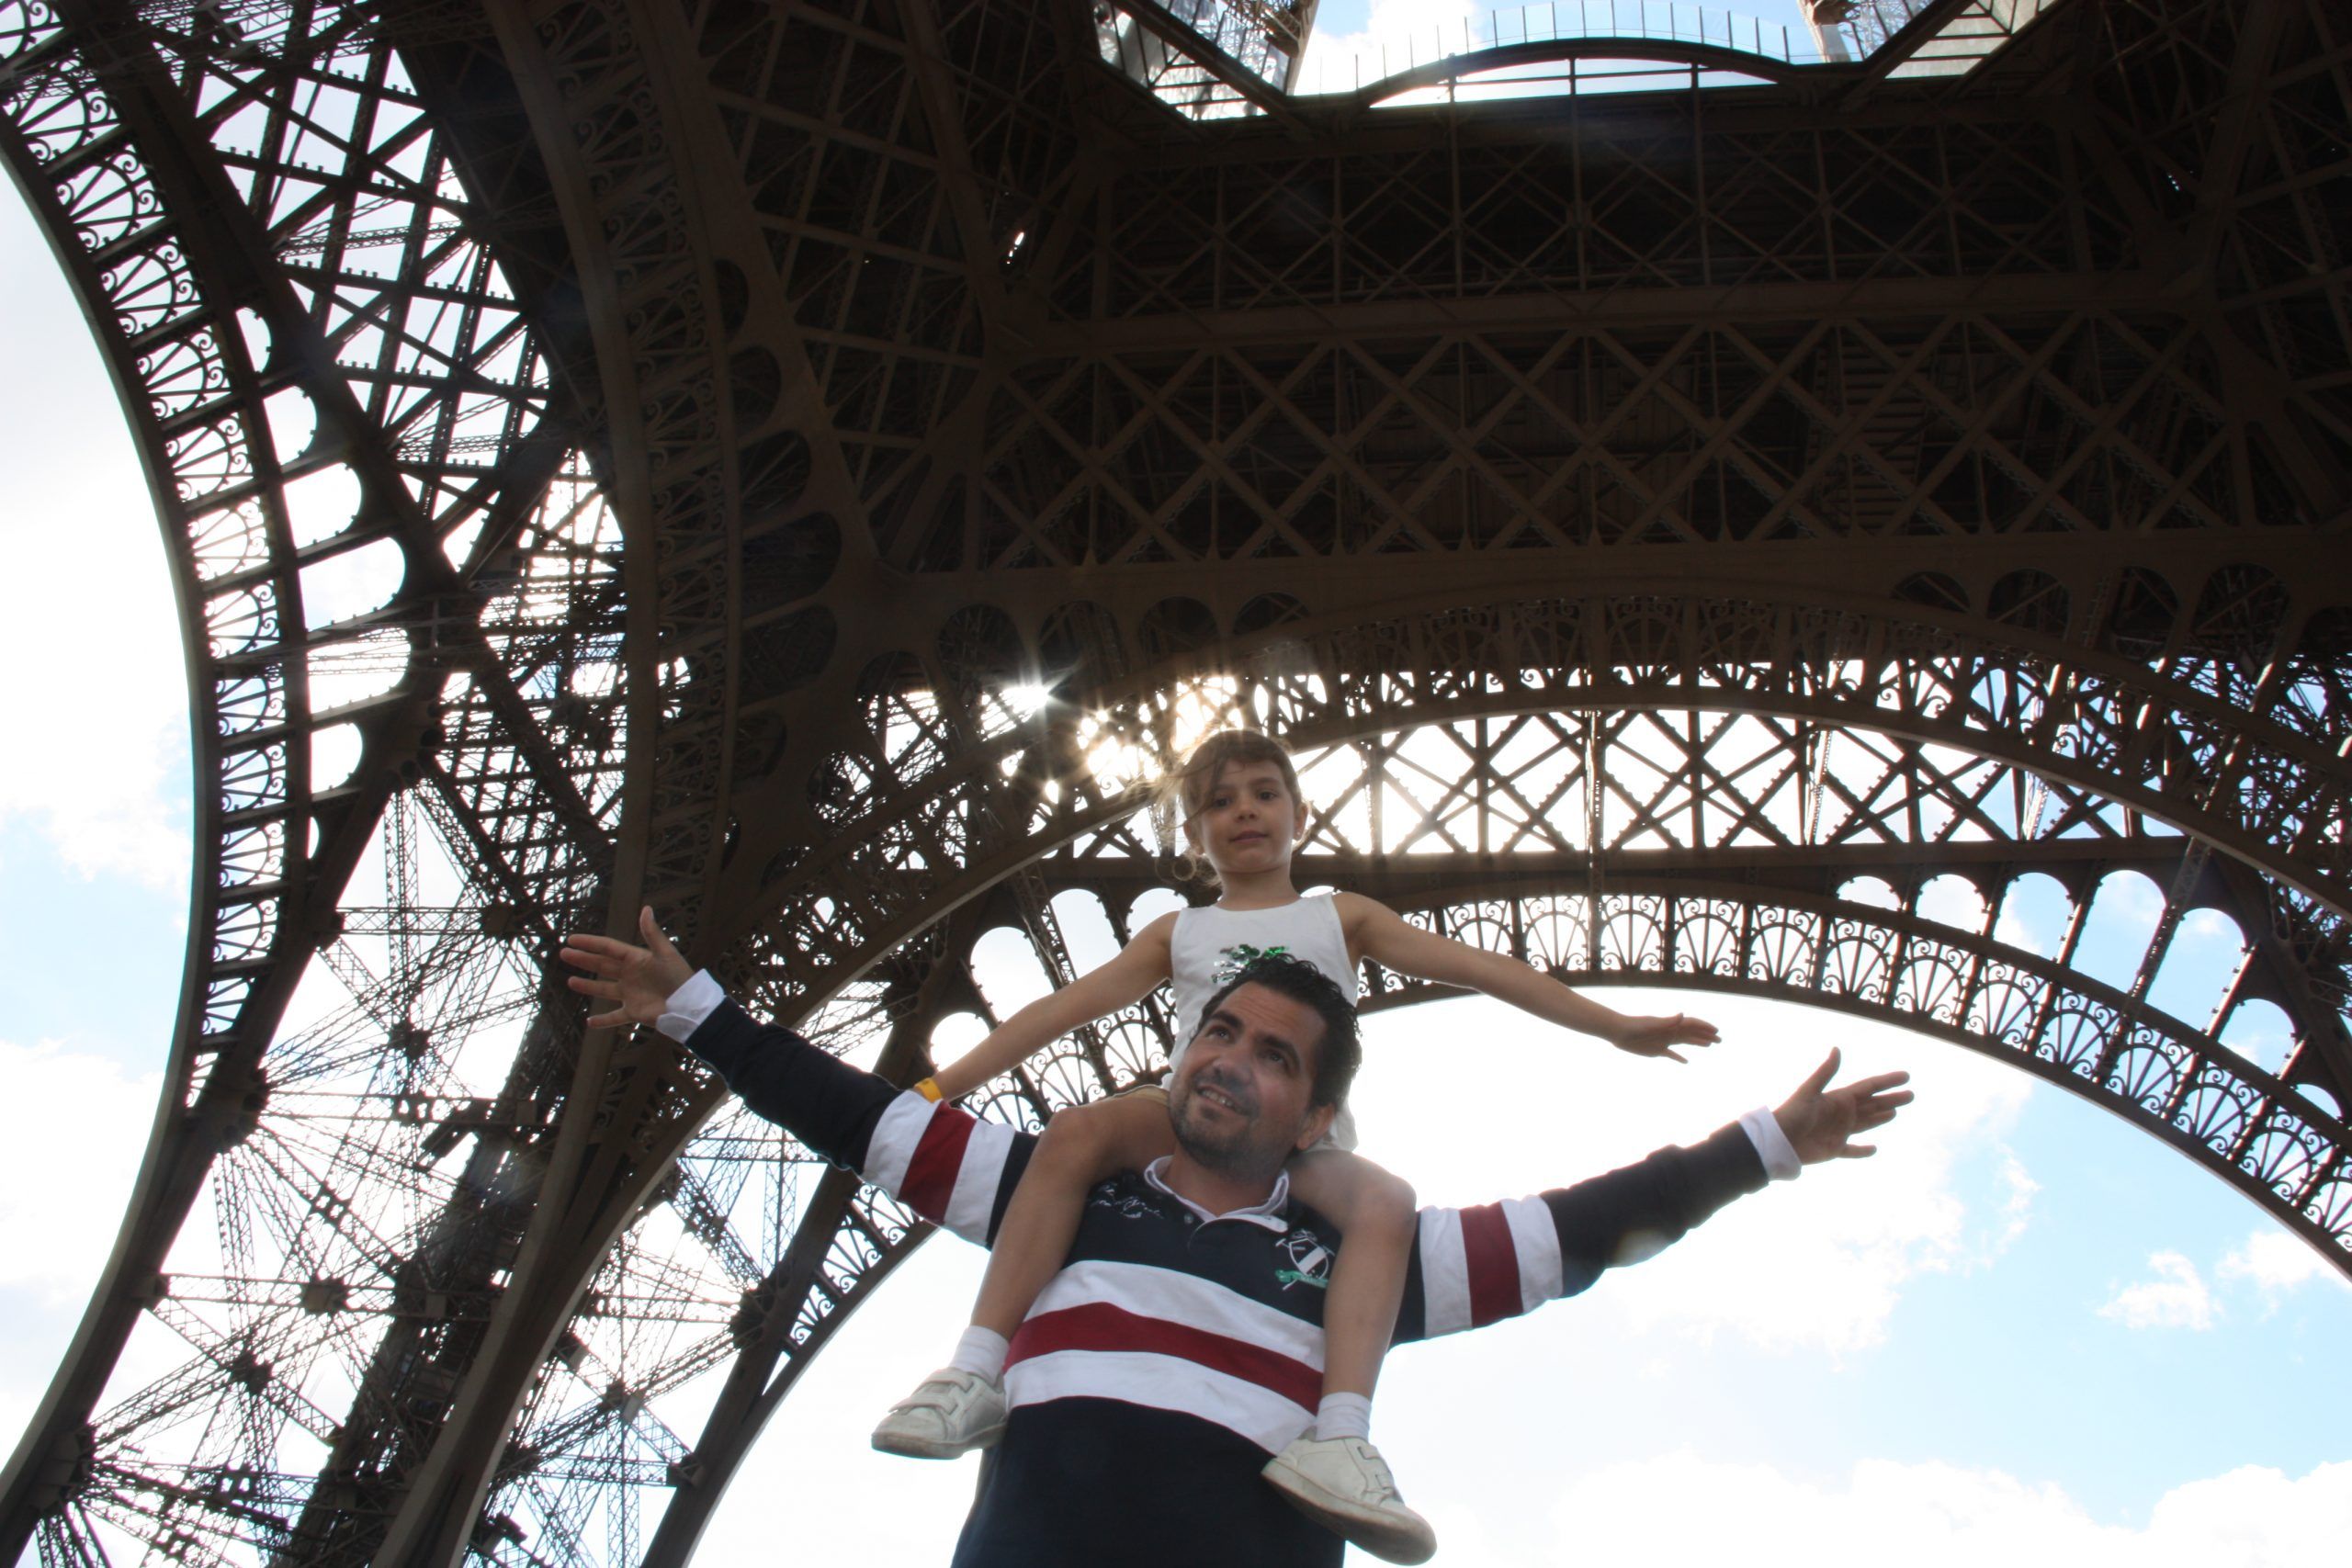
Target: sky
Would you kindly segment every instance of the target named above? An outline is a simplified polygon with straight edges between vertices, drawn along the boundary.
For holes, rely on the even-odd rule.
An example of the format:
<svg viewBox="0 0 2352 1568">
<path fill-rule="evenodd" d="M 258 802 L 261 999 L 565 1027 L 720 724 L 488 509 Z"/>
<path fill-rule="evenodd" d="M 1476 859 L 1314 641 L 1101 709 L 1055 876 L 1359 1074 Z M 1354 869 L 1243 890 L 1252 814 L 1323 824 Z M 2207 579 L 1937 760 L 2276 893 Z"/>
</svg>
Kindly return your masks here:
<svg viewBox="0 0 2352 1568">
<path fill-rule="evenodd" d="M 1894 1553 L 1908 1563 L 2254 1565 L 2334 1560 L 2352 1535 L 2352 1287 L 2256 1208 L 2174 1153 L 2100 1111 L 1953 1046 L 1823 1012 L 1743 998 L 1607 990 L 1611 1006 L 1711 1017 L 1725 1040 L 1688 1068 L 1628 1058 L 1473 998 L 1375 1017 L 1357 1104 L 1367 1154 L 1409 1179 L 1430 1202 L 1473 1202 L 1562 1185 L 1778 1100 L 1835 1043 L 1854 1073 L 1905 1067 L 1920 1094 L 1871 1161 L 1838 1164 L 1741 1202 L 1666 1254 L 1523 1320 L 1396 1353 L 1376 1402 L 1374 1434 L 1457 1565 L 1740 1560 L 1765 1568 Z M 11 189 L 0 207 L 0 533 L 17 588 L 0 624 L 0 722 L 14 764 L 0 778 L 0 1438 L 14 1443 L 104 1261 L 153 1108 L 180 976 L 189 874 L 186 694 L 175 612 L 152 511 L 109 386 L 56 266 Z M 837 1337 L 753 1455 L 706 1538 L 706 1562 L 766 1559 L 782 1531 L 812 1561 L 944 1562 L 970 1493 L 976 1461 L 928 1465 L 871 1454 L 864 1436 L 884 1408 L 946 1355 L 978 1276 L 978 1253 L 951 1240 L 928 1244 Z M 2088 966 L 2127 970 L 2149 890 L 2120 882 L 2085 949 Z M 1397 0 L 1323 7 L 1326 34 L 1413 20 Z M 1108 951 L 1099 910 L 1062 912 L 1083 958 Z M 1000 1008 L 1042 983 L 1013 965 L 985 977 Z M 2241 1044 L 2269 1066 L 2283 1044 L 2256 1025 Z M 2201 929 L 2188 939 L 2218 963 L 2234 933 Z"/>
</svg>

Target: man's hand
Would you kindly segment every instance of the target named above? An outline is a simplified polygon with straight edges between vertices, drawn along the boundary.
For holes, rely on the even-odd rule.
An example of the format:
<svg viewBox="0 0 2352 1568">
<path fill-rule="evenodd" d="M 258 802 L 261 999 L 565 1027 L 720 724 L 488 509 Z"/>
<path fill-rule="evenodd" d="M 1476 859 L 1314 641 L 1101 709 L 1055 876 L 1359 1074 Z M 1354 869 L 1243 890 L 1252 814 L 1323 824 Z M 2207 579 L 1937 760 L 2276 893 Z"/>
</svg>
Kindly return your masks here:
<svg viewBox="0 0 2352 1568">
<path fill-rule="evenodd" d="M 650 906 L 642 909 L 638 928 L 647 945 L 642 947 L 598 935 L 570 935 L 560 955 L 563 962 L 587 973 L 568 977 L 570 988 L 600 1000 L 617 1003 L 615 1009 L 586 1020 L 592 1029 L 658 1021 L 668 998 L 695 972 L 661 931 Z"/>
<path fill-rule="evenodd" d="M 1908 1082 L 1907 1071 L 1878 1075 L 1830 1091 L 1826 1088 L 1840 1065 L 1840 1052 L 1833 1048 L 1826 1061 L 1774 1112 L 1781 1130 L 1802 1162 L 1808 1165 L 1833 1158 L 1867 1157 L 1876 1152 L 1875 1145 L 1850 1143 L 1853 1134 L 1886 1124 L 1915 1095 L 1901 1086 Z"/>
<path fill-rule="evenodd" d="M 1637 1055 L 1669 1058 L 1678 1062 L 1688 1061 L 1674 1046 L 1709 1046 L 1719 1040 L 1719 1030 L 1710 1022 L 1679 1014 L 1670 1016 L 1623 1016 L 1620 1024 L 1611 1032 L 1610 1040 L 1617 1048 Z"/>
</svg>

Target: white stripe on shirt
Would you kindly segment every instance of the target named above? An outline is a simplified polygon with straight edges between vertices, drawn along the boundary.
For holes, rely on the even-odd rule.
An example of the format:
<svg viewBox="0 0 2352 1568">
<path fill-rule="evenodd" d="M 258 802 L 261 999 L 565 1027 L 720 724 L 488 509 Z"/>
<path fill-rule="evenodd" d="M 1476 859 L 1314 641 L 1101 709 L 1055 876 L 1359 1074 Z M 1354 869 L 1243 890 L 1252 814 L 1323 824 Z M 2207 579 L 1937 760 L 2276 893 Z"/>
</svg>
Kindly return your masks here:
<svg viewBox="0 0 2352 1568">
<path fill-rule="evenodd" d="M 1434 1337 L 1468 1329 L 1472 1321 L 1467 1263 L 1459 1210 L 1453 1209 L 1423 1209 L 1419 1215 L 1419 1242 L 1423 1280 L 1425 1336 Z"/>
<path fill-rule="evenodd" d="M 899 1094 L 884 1111 L 869 1140 L 866 1157 L 862 1163 L 861 1174 L 869 1182 L 897 1195 L 900 1193 L 921 1140 L 940 1104 L 910 1091 Z"/>
<path fill-rule="evenodd" d="M 978 1119 L 970 1131 L 943 1224 L 948 1231 L 975 1243 L 986 1246 L 989 1223 L 1016 1136 L 1009 1125 Z"/>
<path fill-rule="evenodd" d="M 1521 1310 L 1528 1313 L 1560 1295 L 1564 1288 L 1564 1269 L 1556 1224 L 1548 1205 L 1540 1197 L 1506 1200 L 1499 1205 L 1510 1230 L 1520 1286 Z"/>
<path fill-rule="evenodd" d="M 1066 1398 L 1098 1398 L 1191 1416 L 1235 1432 L 1271 1453 L 1278 1452 L 1311 1423 L 1312 1411 L 1261 1385 L 1178 1357 L 1145 1352 L 1063 1350 L 1035 1357 L 1010 1365 L 1004 1377 L 1008 1405 L 1013 1409 Z"/>
</svg>

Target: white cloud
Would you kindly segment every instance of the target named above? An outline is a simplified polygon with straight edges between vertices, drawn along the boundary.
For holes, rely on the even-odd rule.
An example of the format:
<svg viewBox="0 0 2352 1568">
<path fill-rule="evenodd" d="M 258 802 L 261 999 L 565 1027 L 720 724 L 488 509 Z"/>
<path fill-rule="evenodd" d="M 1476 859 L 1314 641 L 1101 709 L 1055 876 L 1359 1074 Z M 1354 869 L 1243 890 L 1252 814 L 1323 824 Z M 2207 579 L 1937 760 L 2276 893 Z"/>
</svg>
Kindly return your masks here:
<svg viewBox="0 0 2352 1568">
<path fill-rule="evenodd" d="M 1371 0 L 1363 29 L 1341 33 L 1317 28 L 1310 39 L 1301 80 L 1301 91 L 1348 91 L 1413 63 L 1437 57 L 1442 49 L 1459 49 L 1465 22 L 1484 27 L 1489 7 L 1465 0 Z"/>
<path fill-rule="evenodd" d="M 2342 1280 L 2309 1244 L 2284 1231 L 2266 1229 L 2251 1233 L 2245 1243 L 2223 1257 L 2215 1270 L 2218 1279 L 2251 1280 L 2267 1298 L 2277 1296 L 2313 1280 L 2333 1276 Z"/>
<path fill-rule="evenodd" d="M 0 1040 L 0 1080 L 9 1090 L 0 1101 L 0 1328 L 10 1352 L 0 1363 L 0 1450 L 13 1450 L 76 1331 L 83 1310 L 117 1239 L 163 1085 L 158 1072 L 134 1076 L 116 1061 L 51 1041 L 29 1046 Z M 187 1346 L 154 1315 L 141 1314 L 109 1379 L 104 1404 L 157 1382 L 190 1359 Z M 167 1269 L 175 1274 L 220 1271 L 212 1194 L 205 1194 L 173 1247 Z"/>
<path fill-rule="evenodd" d="M 1708 1342 L 1721 1335 L 1779 1352 L 1807 1347 L 1850 1354 L 1880 1342 L 1909 1281 L 1990 1264 L 2030 1224 L 2036 1183 L 2000 1139 L 2032 1091 L 2023 1074 L 1894 1031 L 1817 1011 L 1742 998 L 1611 989 L 1594 994 L 1631 1012 L 1692 1011 L 1716 1022 L 1724 1038 L 1685 1069 L 1632 1057 L 1480 999 L 1379 1017 L 1368 1030 L 1367 1066 L 1355 1098 L 1368 1156 L 1414 1180 L 1425 1202 L 1466 1203 L 1561 1185 L 1629 1161 L 1665 1143 L 1690 1143 L 1752 1106 L 1777 1104 L 1834 1043 L 1846 1053 L 1841 1082 L 1881 1071 L 1911 1070 L 1917 1100 L 1876 1138 L 1882 1153 L 1867 1160 L 1837 1162 L 1746 1201 L 1656 1258 L 1612 1275 L 1592 1301 L 1629 1329 Z"/>
<path fill-rule="evenodd" d="M 2098 1314 L 2132 1328 L 2185 1328 L 2199 1332 L 2211 1327 L 2221 1311 L 2190 1259 L 2177 1252 L 2160 1251 L 2150 1256 L 2149 1266 L 2157 1277 L 2121 1287 L 2111 1299 L 2098 1309 Z"/>
<path fill-rule="evenodd" d="M 0 1232 L 8 1241 L 0 1250 L 0 1288 L 28 1292 L 44 1307 L 78 1303 L 85 1296 L 108 1254 L 139 1162 L 161 1084 L 157 1074 L 134 1078 L 108 1058 L 70 1051 L 51 1042 L 28 1047 L 0 1039 L 0 1080 L 9 1087 L 0 1112 Z M 58 1184 L 63 1172 L 72 1172 L 72 1201 L 60 1201 Z"/>
<path fill-rule="evenodd" d="M 40 763 L 0 769 L 0 822 L 28 818 L 67 864 L 85 875 L 119 873 L 166 890 L 184 889 L 188 873 L 187 802 L 175 776 L 186 763 L 187 714 L 182 649 L 158 526 L 123 420 L 81 315 L 13 191 L 0 196 L 0 286 L 12 304 L 0 319 L 0 426 L 9 432 L 0 502 L 0 545 L 19 584 L 97 584 L 98 594 L 20 591 L 0 622 L 0 666 L 22 675 L 0 686 L 0 730 L 17 738 Z"/>
<path fill-rule="evenodd" d="M 2183 919 L 2178 938 L 2218 943 L 2242 950 L 2245 944 L 2243 931 L 2234 920 L 2217 910 L 2201 907 L 2188 910 Z"/>
<path fill-rule="evenodd" d="M 1897 1558 L 1909 1568 L 1971 1568 L 1991 1560 L 2011 1568 L 2073 1568 L 2081 1563 L 2127 1562 L 2163 1568 L 2241 1568 L 2335 1560 L 2352 1524 L 2352 1463 L 2320 1465 L 2300 1479 L 2254 1466 L 2176 1487 L 2157 1500 L 2144 1527 L 2101 1523 L 2057 1485 L 1941 1462 L 1862 1461 L 1840 1483 L 1794 1477 L 1769 1465 L 1724 1463 L 1681 1453 L 1608 1466 L 1578 1477 L 1553 1508 L 1560 1552 L 1589 1562 L 1740 1562 L 1759 1568 Z"/>
<path fill-rule="evenodd" d="M 2020 1238 L 2030 1224 L 2034 1197 L 2041 1189 L 2013 1151 L 2004 1147 L 2001 1151 L 2000 1179 L 2009 1191 L 2001 1210 L 2004 1221 L 2001 1244 L 2004 1247 Z"/>
<path fill-rule="evenodd" d="M 1996 942 L 2036 953 L 2046 953 L 2050 945 L 2030 919 L 2008 904 L 2005 904 L 1996 919 L 1993 934 Z"/>
<path fill-rule="evenodd" d="M 2096 908 L 2121 922 L 2152 929 L 2165 909 L 2165 893 L 2152 878 L 2134 870 L 2111 873 L 2099 882 L 2094 901 Z"/>
<path fill-rule="evenodd" d="M 2259 998 L 2242 999 L 2233 1010 L 2220 1036 L 2222 1043 L 2256 1065 L 2275 1073 L 2282 1067 L 2296 1041 L 2296 1031 L 2284 1011 L 2274 1003 Z"/>
<path fill-rule="evenodd" d="M 1921 917 L 1966 931 L 1978 931 L 1984 928 L 1987 911 L 1984 895 L 1964 877 L 1950 874 L 1932 879 L 1921 889 L 1917 909 Z"/>
<path fill-rule="evenodd" d="M 2008 885 L 1993 931 L 1996 941 L 2045 956 L 2053 956 L 2057 949 L 2058 936 L 2068 925 L 2074 906 L 2072 898 L 2057 882 L 2045 874 L 2028 874 Z"/>
<path fill-rule="evenodd" d="M 2352 1538 L 2352 1461 L 2318 1466 L 2299 1481 L 2269 1467 L 2245 1466 L 2219 1476 L 2177 1487 L 2157 1501 L 2143 1538 L 2154 1550 L 2139 1561 L 2207 1568 L 2267 1568 L 2277 1564 L 2324 1562 L 2341 1555 L 2344 1541 Z"/>
</svg>

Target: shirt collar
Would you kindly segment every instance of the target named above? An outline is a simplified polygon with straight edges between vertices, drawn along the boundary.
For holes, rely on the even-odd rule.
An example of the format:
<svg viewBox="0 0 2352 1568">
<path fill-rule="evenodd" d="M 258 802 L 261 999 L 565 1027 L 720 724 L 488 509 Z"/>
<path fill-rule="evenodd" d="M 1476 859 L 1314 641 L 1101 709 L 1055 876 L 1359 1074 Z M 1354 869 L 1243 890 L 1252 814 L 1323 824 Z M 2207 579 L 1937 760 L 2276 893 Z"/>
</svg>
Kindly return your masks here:
<svg viewBox="0 0 2352 1568">
<path fill-rule="evenodd" d="M 1237 1219 L 1275 1231 L 1288 1230 L 1288 1221 L 1284 1214 L 1289 1200 L 1287 1169 L 1279 1172 L 1267 1198 L 1259 1203 L 1216 1214 L 1173 1190 L 1163 1178 L 1171 1156 L 1160 1156 L 1145 1168 L 1143 1175 L 1150 1185 L 1181 1203 L 1204 1222 Z"/>
</svg>

